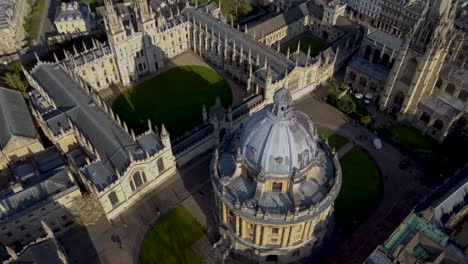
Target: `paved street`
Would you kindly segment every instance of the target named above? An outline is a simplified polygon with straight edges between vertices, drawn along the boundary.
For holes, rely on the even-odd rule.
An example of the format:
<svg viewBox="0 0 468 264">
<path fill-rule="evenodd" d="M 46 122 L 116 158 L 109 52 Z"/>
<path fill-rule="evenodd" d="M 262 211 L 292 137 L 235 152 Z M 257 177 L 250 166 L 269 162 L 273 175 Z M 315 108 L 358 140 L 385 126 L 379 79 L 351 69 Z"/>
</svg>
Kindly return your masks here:
<svg viewBox="0 0 468 264">
<path fill-rule="evenodd" d="M 135 206 L 131 208 L 111 226 L 105 219 L 85 232 L 76 232 L 62 239 L 67 252 L 71 257 L 73 263 L 137 263 L 139 250 L 147 231 L 159 216 L 158 209 L 163 214 L 178 204 L 182 202 L 199 221 L 203 225 L 209 228 L 214 228 L 211 216 L 211 186 L 209 182 L 209 167 L 210 153 L 196 159 L 186 167 L 179 169 L 179 173 L 170 180 L 145 197 Z M 327 129 L 351 139 L 350 143 L 343 148 L 349 149 L 354 145 L 359 145 L 368 151 L 375 160 L 383 175 L 384 181 L 384 191 L 383 198 L 378 206 L 356 231 L 344 237 L 344 241 L 334 241 L 325 250 L 328 256 L 323 262 L 328 263 L 361 263 L 380 242 L 381 244 L 391 232 L 403 219 L 423 196 L 428 193 L 429 189 L 420 183 L 421 172 L 414 168 L 402 172 L 398 167 L 398 162 L 405 158 L 400 152 L 385 142 L 382 150 L 374 150 L 370 140 L 364 141 L 356 140 L 360 136 L 366 136 L 371 139 L 373 135 L 367 129 L 351 125 L 349 118 L 336 109 L 310 95 L 296 103 L 296 107 L 310 116 L 313 121 L 318 127 Z M 204 240 L 193 247 L 198 251 L 209 248 L 208 240 Z M 110 238 L 114 235 L 119 237 L 122 242 L 122 248 Z M 77 247 L 77 240 L 82 246 Z"/>
</svg>

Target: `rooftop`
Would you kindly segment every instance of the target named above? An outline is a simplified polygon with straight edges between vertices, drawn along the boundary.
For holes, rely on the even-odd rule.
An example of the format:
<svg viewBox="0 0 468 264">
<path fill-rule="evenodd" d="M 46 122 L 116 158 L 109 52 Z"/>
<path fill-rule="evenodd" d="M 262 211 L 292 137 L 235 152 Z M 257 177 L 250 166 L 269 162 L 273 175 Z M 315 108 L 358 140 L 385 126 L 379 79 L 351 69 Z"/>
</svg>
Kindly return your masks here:
<svg viewBox="0 0 468 264">
<path fill-rule="evenodd" d="M 44 201 L 54 195 L 72 188 L 78 188 L 71 179 L 68 170 L 60 153 L 56 147 L 52 147 L 11 165 L 10 169 L 12 181 L 11 188 L 5 189 L 0 192 L 0 204 L 2 208 L 0 212 L 0 220 L 5 220 L 12 215 Z"/>
<path fill-rule="evenodd" d="M 70 128 L 69 119 L 76 128 L 81 131 L 94 147 L 99 155 L 100 161 L 92 164 L 84 170 L 85 176 L 96 186 L 98 190 L 102 190 L 117 179 L 116 171 L 124 172 L 130 163 L 130 154 L 135 159 L 140 158 L 145 156 L 145 151 L 152 155 L 164 147 L 157 136 L 140 136 L 137 141 L 133 140 L 132 136 L 121 127 L 90 98 L 76 81 L 71 78 L 66 72 L 57 65 L 47 64 L 39 64 L 32 73 L 32 76 L 51 98 L 55 106 L 51 106 L 42 111 L 43 118 L 53 133 L 58 134 L 62 130 L 66 130 Z M 37 110 L 44 109 L 43 105 L 46 100 L 36 94 L 32 101 Z"/>
<path fill-rule="evenodd" d="M 355 56 L 351 61 L 349 65 L 349 67 L 350 67 L 360 72 L 361 72 L 370 77 L 383 82 L 386 81 L 387 77 L 389 73 L 389 69 L 388 69 L 383 66 L 374 64 L 360 57 Z"/>
<path fill-rule="evenodd" d="M 374 31 L 367 36 L 368 39 L 374 42 L 376 42 L 393 50 L 398 51 L 401 49 L 402 45 L 402 40 L 387 33 L 382 31 Z"/>
<path fill-rule="evenodd" d="M 34 125 L 31 115 L 21 92 L 0 87 L 0 151 L 7 144 L 11 136 L 18 136 L 28 138 L 37 138 L 37 134 Z"/>
</svg>

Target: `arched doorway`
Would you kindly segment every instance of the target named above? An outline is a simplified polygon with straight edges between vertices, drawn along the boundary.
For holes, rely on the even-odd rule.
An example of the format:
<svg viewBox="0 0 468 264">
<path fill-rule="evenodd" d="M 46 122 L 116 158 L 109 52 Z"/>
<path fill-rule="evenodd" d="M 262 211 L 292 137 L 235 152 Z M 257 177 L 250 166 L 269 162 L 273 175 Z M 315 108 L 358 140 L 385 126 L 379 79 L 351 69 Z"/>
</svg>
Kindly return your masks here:
<svg viewBox="0 0 468 264">
<path fill-rule="evenodd" d="M 405 98 L 405 96 L 403 92 L 401 91 L 399 91 L 394 97 L 392 108 L 392 113 L 394 114 L 400 111 L 404 102 Z"/>
</svg>

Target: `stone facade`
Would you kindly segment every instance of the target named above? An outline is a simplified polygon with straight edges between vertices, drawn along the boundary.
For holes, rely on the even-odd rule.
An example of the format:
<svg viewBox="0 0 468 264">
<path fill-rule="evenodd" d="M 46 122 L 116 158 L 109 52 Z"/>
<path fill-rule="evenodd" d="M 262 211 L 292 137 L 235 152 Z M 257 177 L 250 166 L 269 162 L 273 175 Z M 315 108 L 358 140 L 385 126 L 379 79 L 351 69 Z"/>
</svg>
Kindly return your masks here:
<svg viewBox="0 0 468 264">
<path fill-rule="evenodd" d="M 220 148 L 215 150 L 211 170 L 211 177 L 215 195 L 215 213 L 221 237 L 220 243 L 225 243 L 229 249 L 223 254 L 226 255 L 231 248 L 235 254 L 241 254 L 259 262 L 276 261 L 283 263 L 292 263 L 310 255 L 312 249 L 321 244 L 332 216 L 333 204 L 341 185 L 341 169 L 336 155 L 324 141 L 319 140 L 311 122 L 306 115 L 291 108 L 292 97 L 287 89 L 282 88 L 275 94 L 274 104 L 267 105 L 249 118 L 237 129 L 231 129 L 220 140 Z"/>
<path fill-rule="evenodd" d="M 44 149 L 40 141 L 37 133 L 30 113 L 21 92 L 0 87 L 0 170 L 6 168 L 10 163 L 30 155 L 41 151 Z"/>
<path fill-rule="evenodd" d="M 72 176 L 72 172 L 67 166 L 64 159 L 56 148 L 53 147 L 28 157 L 24 160 L 13 163 L 9 167 L 10 176 L 11 181 L 8 188 L 2 190 L 0 202 L 1 211 L 0 216 L 0 240 L 3 245 L 7 245 L 17 250 L 40 237 L 45 236 L 44 222 L 54 233 L 62 234 L 76 226 L 70 214 L 67 209 L 70 207 L 74 198 L 82 195 L 76 181 Z"/>
<path fill-rule="evenodd" d="M 54 21 L 55 26 L 59 34 L 67 34 L 86 33 L 90 31 L 92 26 L 91 19 L 91 11 L 88 4 L 84 3 L 79 3 L 75 1 L 68 3 L 63 2 L 57 9 Z"/>
<path fill-rule="evenodd" d="M 420 127 L 428 134 L 440 141 L 445 138 L 453 124 L 459 120 L 466 120 L 465 111 L 467 103 L 466 90 L 468 79 L 468 72 L 462 68 L 450 61 L 449 51 L 452 42 L 456 36 L 453 26 L 456 9 L 456 1 L 442 0 L 433 5 L 426 5 L 422 17 L 406 37 L 389 75 L 384 92 L 381 97 L 379 109 L 391 112 L 396 114 L 399 120 L 407 120 Z"/>
<path fill-rule="evenodd" d="M 175 160 L 172 153 L 169 135 L 163 126 L 160 133 L 155 130 L 149 122 L 148 131 L 138 136 L 123 123 L 81 78 L 64 66 L 40 62 L 31 72 L 26 72 L 27 79 L 35 89 L 30 93 L 33 106 L 33 114 L 40 126 L 51 141 L 70 157 L 72 166 L 79 179 L 89 192 L 96 194 L 109 220 L 116 217 L 146 194 L 175 173 Z"/>
</svg>

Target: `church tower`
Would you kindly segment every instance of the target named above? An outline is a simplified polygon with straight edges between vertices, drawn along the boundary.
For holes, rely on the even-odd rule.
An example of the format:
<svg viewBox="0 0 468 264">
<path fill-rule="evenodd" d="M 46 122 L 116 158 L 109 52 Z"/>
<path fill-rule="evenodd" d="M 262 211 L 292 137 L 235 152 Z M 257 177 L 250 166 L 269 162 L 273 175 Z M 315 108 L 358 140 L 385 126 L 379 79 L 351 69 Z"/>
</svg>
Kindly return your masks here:
<svg viewBox="0 0 468 264">
<path fill-rule="evenodd" d="M 153 73 L 163 66 L 162 53 L 157 46 L 156 40 L 157 35 L 155 15 L 152 9 L 148 4 L 147 0 L 134 0 L 133 4 L 133 8 L 135 12 L 136 20 L 138 27 L 138 31 L 142 33 L 142 48 L 145 52 L 143 53 L 146 58 L 146 62 L 148 66 L 149 72 Z"/>
<path fill-rule="evenodd" d="M 453 23 L 456 11 L 456 0 L 436 0 L 427 2 L 420 19 L 410 31 L 404 40 L 402 48 L 388 77 L 384 91 L 379 104 L 381 111 L 388 111 L 396 114 L 399 120 L 411 120 L 416 111 L 417 106 L 423 95 L 429 95 L 431 92 L 446 55 L 452 36 Z"/>
<path fill-rule="evenodd" d="M 111 0 L 105 0 L 105 16 L 104 20 L 106 25 L 106 32 L 108 39 L 110 47 L 114 55 L 115 63 L 117 64 L 120 77 L 122 83 L 126 85 L 130 84 L 130 76 L 129 71 L 127 67 L 128 66 L 126 58 L 127 56 L 127 33 L 125 27 L 121 18 L 117 13 L 115 9 Z"/>
</svg>

